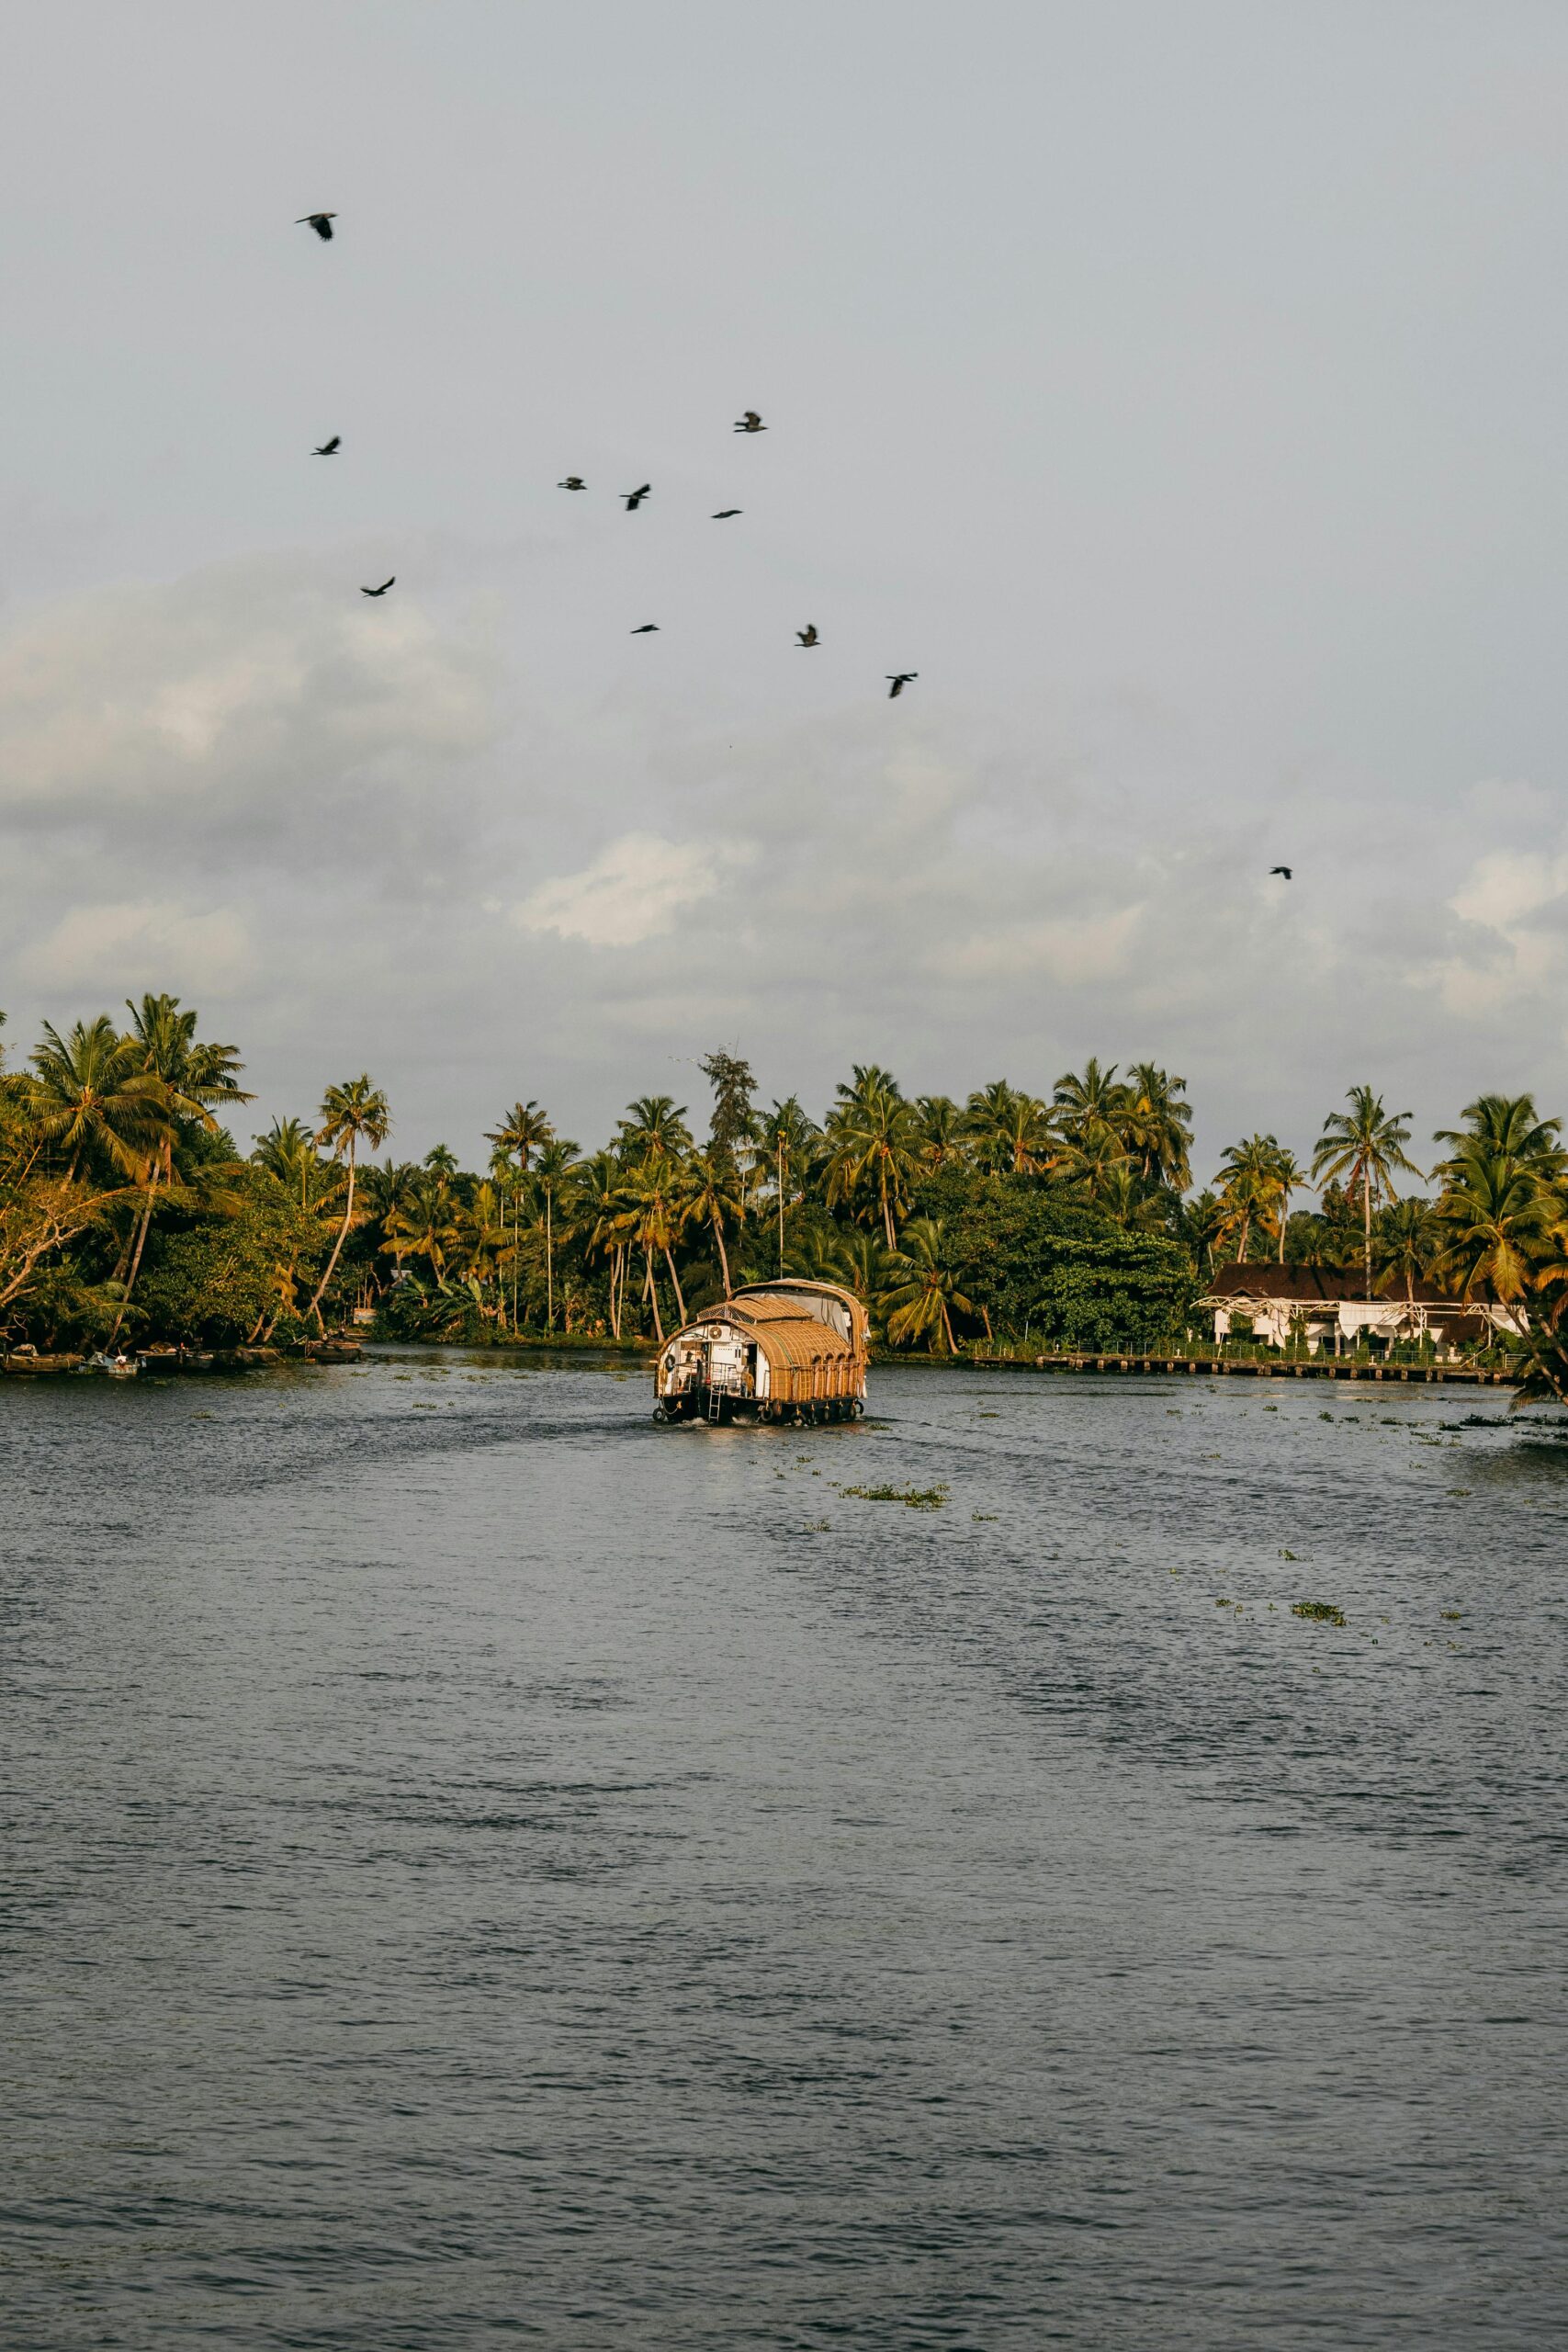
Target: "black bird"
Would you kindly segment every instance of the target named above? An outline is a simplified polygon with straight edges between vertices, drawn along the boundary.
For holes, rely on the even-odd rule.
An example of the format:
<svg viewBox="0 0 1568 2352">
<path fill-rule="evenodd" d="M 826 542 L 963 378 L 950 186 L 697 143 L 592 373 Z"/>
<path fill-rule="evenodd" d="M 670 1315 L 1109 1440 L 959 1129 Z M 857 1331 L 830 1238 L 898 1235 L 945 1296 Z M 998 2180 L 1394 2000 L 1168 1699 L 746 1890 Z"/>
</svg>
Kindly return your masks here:
<svg viewBox="0 0 1568 2352">
<path fill-rule="evenodd" d="M 635 629 L 630 633 L 634 634 L 657 633 L 660 626 L 656 624 L 645 624 Z"/>
<path fill-rule="evenodd" d="M 906 684 L 913 681 L 919 673 L 885 673 L 891 680 L 889 698 L 897 698 L 902 692 Z"/>
<path fill-rule="evenodd" d="M 333 233 L 331 224 L 336 216 L 334 212 L 318 212 L 306 216 L 300 216 L 295 225 L 310 225 L 322 241 L 332 241 Z"/>
<path fill-rule="evenodd" d="M 378 597 L 384 595 L 395 581 L 395 574 L 378 587 L 373 588 L 361 587 L 360 593 L 365 596 Z"/>
<path fill-rule="evenodd" d="M 804 629 L 796 632 L 799 644 L 803 647 L 814 647 L 819 642 L 818 630 L 815 624 L 810 624 Z"/>
<path fill-rule="evenodd" d="M 587 487 L 583 479 L 574 474 L 564 479 L 557 486 L 574 492 L 582 491 Z"/>
<path fill-rule="evenodd" d="M 335 434 L 324 444 L 314 448 L 311 453 L 323 456 L 330 456 L 337 453 L 341 445 L 341 435 Z"/>
<path fill-rule="evenodd" d="M 650 494 L 650 484 L 645 484 L 631 493 L 623 493 L 627 511 L 635 512 L 646 497 Z"/>
<path fill-rule="evenodd" d="M 1288 880 L 1292 879 L 1292 869 L 1286 865 L 1276 865 L 1270 869 L 1270 876 L 1279 876 Z"/>
<path fill-rule="evenodd" d="M 728 519 L 741 514 L 743 510 L 732 509 L 719 510 L 710 519 Z"/>
<path fill-rule="evenodd" d="M 754 434 L 768 429 L 763 424 L 759 413 L 749 409 L 743 413 L 743 417 L 736 422 L 733 429 L 738 432 Z"/>
</svg>

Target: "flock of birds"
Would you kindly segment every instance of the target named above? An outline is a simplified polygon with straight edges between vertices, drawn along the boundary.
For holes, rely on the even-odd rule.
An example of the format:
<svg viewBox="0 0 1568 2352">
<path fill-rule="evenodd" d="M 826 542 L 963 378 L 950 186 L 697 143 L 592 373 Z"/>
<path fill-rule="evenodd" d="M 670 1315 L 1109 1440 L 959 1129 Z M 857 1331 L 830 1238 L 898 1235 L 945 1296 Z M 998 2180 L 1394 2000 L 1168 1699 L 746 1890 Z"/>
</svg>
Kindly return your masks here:
<svg viewBox="0 0 1568 2352">
<path fill-rule="evenodd" d="M 300 217 L 295 225 L 309 225 L 323 242 L 333 241 L 335 212 L 322 210 Z M 748 408 L 732 427 L 738 434 L 755 435 L 769 429 L 759 412 Z M 627 514 L 636 513 L 651 493 L 651 484 L 646 482 L 630 492 L 621 493 Z M 890 699 L 899 698 L 906 687 L 917 680 L 919 673 L 887 673 Z M 817 625 L 810 623 L 795 633 L 799 646 L 806 649 L 815 648 L 820 641 Z M 321 457 L 334 457 L 341 449 L 342 435 L 335 434 L 311 452 Z M 570 492 L 586 492 L 588 485 L 582 477 L 571 472 L 557 485 Z M 362 587 L 360 593 L 367 597 L 382 597 L 396 583 L 394 574 L 378 587 Z M 1292 866 L 1279 864 L 1269 869 L 1270 878 L 1278 876 L 1288 882 L 1293 878 Z M 716 511 L 711 519 L 725 520 L 736 518 L 744 511 L 732 507 Z M 637 626 L 630 633 L 637 635 L 659 633 L 659 624 L 650 622 Z"/>
<path fill-rule="evenodd" d="M 333 224 L 337 213 L 323 209 L 300 217 L 295 225 L 309 225 L 322 242 L 331 242 L 334 234 Z M 759 411 L 748 408 L 735 423 L 733 431 L 751 436 L 769 429 Z M 637 512 L 651 493 L 651 484 L 646 482 L 630 492 L 620 493 L 628 514 Z M 889 698 L 897 698 L 919 673 L 908 672 L 886 674 L 890 687 Z M 800 647 L 809 650 L 820 644 L 819 631 L 814 622 L 795 632 Z M 312 449 L 312 454 L 325 458 L 335 457 L 342 448 L 342 435 L 336 433 Z M 581 475 L 570 473 L 557 486 L 573 493 L 586 491 L 589 485 Z M 380 598 L 397 582 L 394 574 L 377 587 L 362 586 L 359 593 L 366 597 Z M 731 506 L 714 513 L 713 520 L 735 519 L 744 511 Z M 632 629 L 631 635 L 659 634 L 660 625 L 649 621 Z"/>
</svg>

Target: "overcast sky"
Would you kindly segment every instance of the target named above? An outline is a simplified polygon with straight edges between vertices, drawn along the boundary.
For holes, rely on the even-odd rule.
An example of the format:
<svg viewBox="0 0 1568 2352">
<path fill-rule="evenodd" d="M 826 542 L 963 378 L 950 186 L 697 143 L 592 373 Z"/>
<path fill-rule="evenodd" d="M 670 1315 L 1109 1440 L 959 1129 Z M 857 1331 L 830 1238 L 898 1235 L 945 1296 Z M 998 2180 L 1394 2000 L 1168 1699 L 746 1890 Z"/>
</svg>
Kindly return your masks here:
<svg viewBox="0 0 1568 2352">
<path fill-rule="evenodd" d="M 367 1067 L 391 1096 L 399 1157 L 445 1137 L 470 1159 L 505 1103 L 534 1096 L 589 1145 L 636 1091 L 704 1099 L 691 1058 L 722 1040 L 818 1110 L 853 1061 L 886 1062 L 912 1091 L 964 1092 L 999 1075 L 1038 1092 L 1087 1057 L 1157 1059 L 1190 1080 L 1204 1159 L 1256 1126 L 1304 1149 L 1350 1082 L 1370 1080 L 1427 1136 L 1482 1087 L 1527 1088 L 1568 1111 L 1568 893 L 1563 644 L 1568 640 L 1568 14 L 1556 0 L 21 0 L 9 16 L 0 172 L 8 250 L 0 476 L 0 995 L 14 1057 L 37 1032 L 162 986 L 244 1052 L 259 1099 L 240 1136 Z M 294 216 L 336 209 L 330 246 Z"/>
</svg>

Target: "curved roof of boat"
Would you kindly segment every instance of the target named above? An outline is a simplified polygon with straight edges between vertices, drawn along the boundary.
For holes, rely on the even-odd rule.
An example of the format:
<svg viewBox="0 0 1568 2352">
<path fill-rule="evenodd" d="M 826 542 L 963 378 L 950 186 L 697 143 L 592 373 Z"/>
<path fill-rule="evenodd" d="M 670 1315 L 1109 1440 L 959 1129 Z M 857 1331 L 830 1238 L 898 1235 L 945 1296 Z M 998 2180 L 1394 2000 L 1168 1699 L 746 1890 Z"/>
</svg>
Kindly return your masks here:
<svg viewBox="0 0 1568 2352">
<path fill-rule="evenodd" d="M 743 1327 L 754 1335 L 758 1345 L 771 1364 L 807 1368 L 815 1362 L 854 1357 L 858 1351 L 852 1339 L 785 1297 L 761 1295 L 753 1289 L 714 1303 L 671 1337 L 666 1345 L 691 1337 L 710 1322 L 727 1320 Z"/>
<path fill-rule="evenodd" d="M 747 1301 L 766 1298 L 786 1298 L 790 1294 L 819 1296 L 839 1302 L 848 1313 L 852 1329 L 863 1343 L 869 1329 L 869 1316 L 863 1304 L 851 1289 L 834 1283 L 814 1278 L 795 1278 L 785 1276 L 745 1286 L 731 1295 L 734 1298 Z"/>
</svg>

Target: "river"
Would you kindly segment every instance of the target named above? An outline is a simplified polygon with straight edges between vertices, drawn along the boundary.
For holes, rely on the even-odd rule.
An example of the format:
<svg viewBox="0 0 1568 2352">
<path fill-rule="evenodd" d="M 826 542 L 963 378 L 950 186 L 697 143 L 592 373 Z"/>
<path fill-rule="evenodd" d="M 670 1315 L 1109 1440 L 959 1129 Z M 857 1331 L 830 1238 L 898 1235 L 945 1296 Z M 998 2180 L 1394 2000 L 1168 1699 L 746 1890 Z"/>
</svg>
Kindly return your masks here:
<svg viewBox="0 0 1568 2352">
<path fill-rule="evenodd" d="M 638 1369 L 391 1353 L 351 1368 L 243 1379 L 3 1384 L 0 1692 L 6 1756 L 1 2333 L 19 2346 L 413 2352 L 536 2343 L 564 2352 L 877 2352 L 1560 2346 L 1568 2310 L 1568 2101 L 1562 2077 L 1568 1448 L 1471 1392 L 877 1369 L 867 1423 L 812 1431 L 655 1428 Z M 916 1490 L 934 1508 L 853 1494 L 855 1486 Z"/>
</svg>

